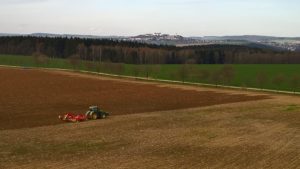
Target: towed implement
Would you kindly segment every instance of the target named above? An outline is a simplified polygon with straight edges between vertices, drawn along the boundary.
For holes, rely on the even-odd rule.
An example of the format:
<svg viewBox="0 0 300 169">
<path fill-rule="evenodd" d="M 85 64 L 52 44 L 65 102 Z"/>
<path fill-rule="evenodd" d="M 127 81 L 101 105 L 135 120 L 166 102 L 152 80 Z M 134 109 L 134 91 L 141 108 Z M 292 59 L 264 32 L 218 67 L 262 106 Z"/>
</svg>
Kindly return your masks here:
<svg viewBox="0 0 300 169">
<path fill-rule="evenodd" d="M 59 119 L 61 119 L 62 121 L 71 122 L 80 122 L 88 120 L 86 119 L 88 118 L 84 115 L 80 114 L 77 115 L 73 113 L 68 113 L 62 116 L 60 114 Z"/>
<path fill-rule="evenodd" d="M 70 122 L 80 122 L 88 120 L 104 119 L 108 117 L 106 116 L 109 116 L 109 113 L 101 110 L 101 109 L 96 106 L 90 106 L 88 111 L 84 114 L 67 113 L 64 115 L 60 115 L 59 118 L 60 119 L 63 121 Z"/>
</svg>

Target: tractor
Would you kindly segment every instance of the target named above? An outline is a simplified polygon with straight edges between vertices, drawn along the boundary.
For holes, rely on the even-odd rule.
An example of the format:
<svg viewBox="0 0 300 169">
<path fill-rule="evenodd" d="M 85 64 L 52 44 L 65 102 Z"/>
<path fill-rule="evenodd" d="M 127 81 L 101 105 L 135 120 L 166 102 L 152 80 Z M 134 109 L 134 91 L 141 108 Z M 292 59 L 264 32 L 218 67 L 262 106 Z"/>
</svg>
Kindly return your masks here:
<svg viewBox="0 0 300 169">
<path fill-rule="evenodd" d="M 109 117 L 109 113 L 101 110 L 101 109 L 96 106 L 90 106 L 88 111 L 87 111 L 85 115 L 86 115 L 87 119 L 93 119 L 91 120 L 101 119 L 105 119 L 108 115 Z"/>
</svg>

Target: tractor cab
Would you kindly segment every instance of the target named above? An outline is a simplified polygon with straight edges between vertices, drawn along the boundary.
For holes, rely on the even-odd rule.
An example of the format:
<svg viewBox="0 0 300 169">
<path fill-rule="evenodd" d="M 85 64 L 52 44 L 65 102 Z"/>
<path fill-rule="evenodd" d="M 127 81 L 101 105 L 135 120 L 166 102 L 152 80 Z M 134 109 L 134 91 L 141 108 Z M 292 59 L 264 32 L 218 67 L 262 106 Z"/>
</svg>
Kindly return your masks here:
<svg viewBox="0 0 300 169">
<path fill-rule="evenodd" d="M 89 111 L 94 111 L 95 112 L 99 111 L 99 110 L 98 106 L 90 106 L 89 109 Z"/>
</svg>

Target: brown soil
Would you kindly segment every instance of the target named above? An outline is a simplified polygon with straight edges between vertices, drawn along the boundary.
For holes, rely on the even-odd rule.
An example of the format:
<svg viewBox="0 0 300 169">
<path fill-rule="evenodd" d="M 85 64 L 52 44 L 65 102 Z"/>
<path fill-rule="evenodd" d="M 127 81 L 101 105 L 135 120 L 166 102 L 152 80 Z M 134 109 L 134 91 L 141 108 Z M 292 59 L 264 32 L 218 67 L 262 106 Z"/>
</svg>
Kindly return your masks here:
<svg viewBox="0 0 300 169">
<path fill-rule="evenodd" d="M 184 110 L 177 110 L 116 116 L 106 120 L 99 120 L 82 123 L 74 123 L 13 130 L 0 130 L 0 168 L 12 168 L 33 169 L 37 168 L 62 169 L 96 169 L 100 168 L 109 169 L 120 169 L 133 168 L 146 169 L 157 168 L 167 169 L 171 168 L 196 169 L 299 169 L 300 163 L 300 125 L 299 121 L 300 99 L 296 97 L 281 97 L 273 96 L 279 99 L 273 99 L 229 104 Z M 279 98 L 291 101 L 288 103 L 282 103 Z M 291 102 L 298 106 L 290 106 Z"/>
<path fill-rule="evenodd" d="M 119 80 L 103 78 L 97 76 L 72 73 L 64 73 L 56 71 L 51 71 L 23 69 L 0 68 L 0 89 L 1 93 L 0 98 L 0 111 L 1 117 L 0 129 L 13 129 L 57 124 L 61 123 L 56 116 L 69 112 L 84 113 L 90 105 L 99 105 L 103 109 L 109 112 L 113 115 L 120 115 L 159 111 L 181 109 L 208 106 L 220 104 L 265 99 L 268 97 L 262 95 L 252 96 L 237 94 L 232 94 L 218 93 L 210 91 L 204 91 L 186 90 L 168 87 L 163 87 L 153 84 L 138 83 L 134 81 Z"/>
<path fill-rule="evenodd" d="M 89 168 L 103 168 L 112 169 L 137 168 L 146 169 L 150 168 L 217 169 L 258 169 L 262 168 L 279 169 L 298 169 L 300 165 L 300 97 L 287 95 L 269 94 L 268 97 L 256 92 L 179 85 L 175 85 L 115 79 L 65 72 L 49 72 L 33 70 L 0 69 L 0 101 L 1 125 L 5 130 L 0 130 L 0 168 L 20 168 L 24 169 L 39 168 L 72 168 L 76 169 Z M 113 116 L 106 120 L 98 120 L 81 123 L 62 123 L 58 125 L 35 127 L 40 125 L 61 123 L 54 116 L 63 111 L 84 111 L 89 104 L 100 104 L 106 109 L 113 112 Z M 153 111 L 170 109 L 170 111 Z M 7 128 L 20 128 L 14 130 Z"/>
</svg>

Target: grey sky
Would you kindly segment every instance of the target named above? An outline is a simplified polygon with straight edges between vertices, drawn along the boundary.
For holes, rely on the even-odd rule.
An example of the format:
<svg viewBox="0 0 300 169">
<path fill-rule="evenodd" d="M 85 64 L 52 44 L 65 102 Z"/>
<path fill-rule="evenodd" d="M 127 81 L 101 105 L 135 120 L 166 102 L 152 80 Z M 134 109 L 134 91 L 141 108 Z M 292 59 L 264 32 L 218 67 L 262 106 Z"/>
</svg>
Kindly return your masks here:
<svg viewBox="0 0 300 169">
<path fill-rule="evenodd" d="M 190 0 L 87 0 L 0 0 L 0 32 L 5 33 L 30 33 L 37 32 L 58 33 L 81 34 L 106 35 L 134 35 L 138 34 L 158 32 L 191 36 L 218 35 L 237 35 L 248 34 L 286 36 L 300 36 L 300 9 L 300 1 L 292 0 Z"/>
</svg>

